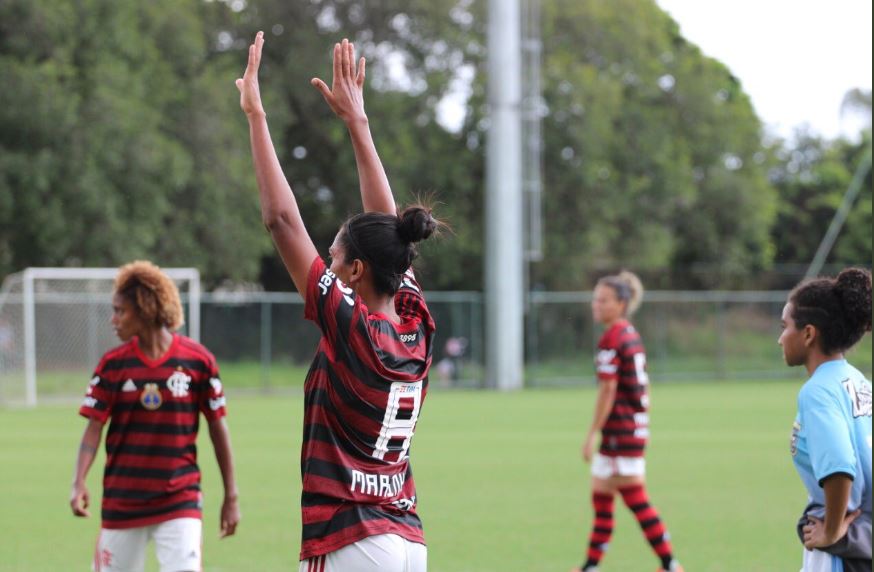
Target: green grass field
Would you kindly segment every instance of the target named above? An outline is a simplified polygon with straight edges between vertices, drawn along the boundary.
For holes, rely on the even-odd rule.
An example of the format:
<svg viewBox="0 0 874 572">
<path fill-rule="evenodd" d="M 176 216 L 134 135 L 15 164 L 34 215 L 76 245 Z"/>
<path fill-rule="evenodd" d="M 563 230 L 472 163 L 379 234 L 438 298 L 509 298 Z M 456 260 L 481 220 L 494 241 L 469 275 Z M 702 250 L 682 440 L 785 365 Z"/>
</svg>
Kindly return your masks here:
<svg viewBox="0 0 874 572">
<path fill-rule="evenodd" d="M 432 389 L 426 402 L 411 451 L 432 571 L 564 571 L 582 560 L 591 522 L 588 477 L 578 451 L 593 408 L 594 389 L 546 389 L 504 393 Z M 801 550 L 792 527 L 806 497 L 788 454 L 788 439 L 801 378 L 791 381 L 658 384 L 653 388 L 652 441 L 649 450 L 648 479 L 650 496 L 672 533 L 675 551 L 689 572 L 768 572 L 798 570 Z M 201 432 L 200 461 L 205 473 L 205 572 L 296 571 L 299 546 L 299 449 L 302 419 L 302 395 L 236 396 L 230 388 L 229 411 L 244 516 L 236 536 L 219 542 L 217 536 L 221 484 L 206 431 Z M 87 571 L 100 520 L 73 518 L 67 505 L 75 451 L 85 424 L 72 404 L 0 410 L 0 490 L 4 491 L 0 525 L 0 571 Z M 618 501 L 616 532 L 602 568 L 606 572 L 654 571 L 658 564 L 627 509 Z M 89 475 L 89 487 L 95 500 L 100 496 L 101 455 Z"/>
</svg>

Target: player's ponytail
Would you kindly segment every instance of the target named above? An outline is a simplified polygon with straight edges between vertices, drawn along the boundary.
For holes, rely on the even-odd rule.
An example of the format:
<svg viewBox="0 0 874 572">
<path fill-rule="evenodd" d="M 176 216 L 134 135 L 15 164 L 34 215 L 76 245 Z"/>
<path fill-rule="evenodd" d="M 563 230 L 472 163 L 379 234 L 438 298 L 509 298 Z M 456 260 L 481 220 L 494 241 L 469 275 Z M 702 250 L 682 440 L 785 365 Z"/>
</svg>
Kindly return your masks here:
<svg viewBox="0 0 874 572">
<path fill-rule="evenodd" d="M 625 315 L 630 316 L 635 313 L 642 303 L 644 288 L 640 279 L 633 273 L 623 269 L 619 274 L 605 277 L 599 280 L 598 284 L 605 285 L 611 287 L 617 295 L 618 299 L 626 304 Z"/>
<path fill-rule="evenodd" d="M 437 229 L 439 224 L 437 220 L 432 216 L 431 209 L 418 205 L 414 205 L 407 208 L 398 215 L 397 228 L 398 234 L 402 241 L 409 243 L 415 243 L 426 239 L 432 235 Z"/>
<path fill-rule="evenodd" d="M 789 301 L 792 305 L 792 318 L 799 329 L 812 324 L 820 334 L 822 352 L 830 355 L 843 352 L 853 347 L 872 326 L 872 307 L 871 296 L 872 284 L 870 270 L 859 268 L 846 268 L 835 278 L 819 278 L 801 283 L 790 294 Z"/>
<path fill-rule="evenodd" d="M 859 268 L 848 268 L 840 272 L 835 281 L 834 289 L 840 301 L 847 328 L 850 332 L 860 332 L 864 334 L 872 329 L 872 282 L 871 273 L 867 270 Z"/>
<path fill-rule="evenodd" d="M 345 262 L 350 263 L 356 259 L 366 262 L 370 267 L 375 289 L 380 294 L 393 295 L 400 286 L 403 275 L 418 255 L 415 244 L 432 236 L 444 224 L 433 217 L 431 208 L 421 205 L 412 205 L 396 215 L 378 212 L 361 213 L 352 217 L 342 226 L 340 239 L 345 251 Z"/>
</svg>

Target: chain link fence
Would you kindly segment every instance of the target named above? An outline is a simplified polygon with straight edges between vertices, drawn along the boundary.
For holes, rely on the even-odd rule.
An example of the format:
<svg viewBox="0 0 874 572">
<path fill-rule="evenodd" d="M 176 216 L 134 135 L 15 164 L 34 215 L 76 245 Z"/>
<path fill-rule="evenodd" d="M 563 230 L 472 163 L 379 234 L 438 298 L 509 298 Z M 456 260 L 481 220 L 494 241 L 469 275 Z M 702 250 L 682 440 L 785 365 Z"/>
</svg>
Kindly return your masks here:
<svg viewBox="0 0 874 572">
<path fill-rule="evenodd" d="M 803 378 L 804 372 L 784 366 L 777 340 L 780 330 L 780 315 L 787 291 L 742 292 L 716 291 L 649 291 L 633 321 L 641 333 L 647 349 L 649 371 L 652 382 L 729 380 L 748 378 L 763 379 L 787 377 Z M 211 293 L 201 294 L 201 340 L 217 357 L 227 388 L 271 391 L 301 387 L 318 341 L 318 329 L 303 318 L 303 302 L 296 293 Z M 38 293 L 36 306 L 37 340 L 36 344 L 37 384 L 40 400 L 81 395 L 96 364 L 103 352 L 119 343 L 110 328 L 110 297 L 106 292 L 54 291 Z M 591 322 L 590 292 L 533 292 L 528 296 L 526 312 L 526 386 L 533 387 L 593 384 L 593 350 L 602 329 Z M 477 292 L 430 292 L 426 297 L 437 325 L 431 381 L 434 387 L 485 388 L 484 362 L 483 295 Z M 24 386 L 21 358 L 21 300 L 13 294 L 0 301 L 0 403 L 18 403 Z M 848 358 L 870 377 L 872 367 L 871 338 L 868 334 Z"/>
</svg>

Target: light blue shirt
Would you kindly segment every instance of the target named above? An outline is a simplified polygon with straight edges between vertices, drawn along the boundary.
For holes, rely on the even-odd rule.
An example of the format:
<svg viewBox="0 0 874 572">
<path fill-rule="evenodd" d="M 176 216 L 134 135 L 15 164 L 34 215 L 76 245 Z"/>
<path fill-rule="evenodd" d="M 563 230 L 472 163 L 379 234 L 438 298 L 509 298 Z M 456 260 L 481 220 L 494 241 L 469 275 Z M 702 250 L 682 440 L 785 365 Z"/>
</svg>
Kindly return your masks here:
<svg viewBox="0 0 874 572">
<path fill-rule="evenodd" d="M 854 479 L 847 511 L 853 511 L 859 508 L 870 514 L 872 510 L 872 384 L 858 370 L 842 359 L 822 363 L 802 388 L 798 397 L 798 411 L 792 431 L 791 448 L 794 464 L 808 492 L 808 502 L 824 506 L 825 500 L 822 482 L 826 477 L 838 473 L 846 474 Z M 822 518 L 825 509 L 811 513 Z"/>
</svg>

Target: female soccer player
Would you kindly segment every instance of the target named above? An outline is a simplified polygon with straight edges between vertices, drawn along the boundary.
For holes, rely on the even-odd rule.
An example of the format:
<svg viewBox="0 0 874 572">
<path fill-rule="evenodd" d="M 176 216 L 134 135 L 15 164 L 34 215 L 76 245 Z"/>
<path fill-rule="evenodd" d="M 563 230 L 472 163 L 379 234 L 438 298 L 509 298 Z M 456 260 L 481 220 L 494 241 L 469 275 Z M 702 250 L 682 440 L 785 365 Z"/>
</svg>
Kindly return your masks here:
<svg viewBox="0 0 874 572">
<path fill-rule="evenodd" d="M 114 283 L 112 327 L 124 344 L 106 353 L 95 370 L 79 413 L 89 419 L 79 449 L 70 501 L 74 516 L 89 517 L 90 496 L 85 481 L 100 443 L 104 423 L 111 420 L 106 439 L 106 461 L 103 484 L 102 526 L 94 558 L 94 570 L 105 572 L 138 572 L 144 569 L 147 540 L 154 539 L 161 572 L 200 571 L 202 539 L 200 473 L 197 463 L 196 446 L 200 412 L 206 419 L 224 484 L 225 493 L 220 516 L 220 537 L 233 535 L 240 520 L 230 441 L 225 419 L 225 399 L 215 359 L 203 345 L 174 332 L 184 321 L 177 285 L 150 262 L 138 261 L 121 267 Z"/>
<path fill-rule="evenodd" d="M 350 132 L 359 174 L 364 212 L 344 221 L 330 249 L 330 269 L 320 258 L 306 230 L 295 199 L 275 154 L 259 92 L 258 73 L 264 39 L 260 31 L 249 49 L 249 61 L 243 78 L 236 81 L 249 127 L 263 220 L 299 292 L 305 298 L 305 317 L 315 322 L 323 334 L 305 383 L 304 433 L 301 457 L 302 485 L 302 539 L 300 570 L 325 572 L 354 571 L 426 571 L 426 552 L 421 522 L 416 512 L 416 493 L 409 461 L 410 444 L 427 387 L 427 376 L 431 361 L 434 324 L 411 269 L 416 243 L 432 235 L 438 224 L 425 207 L 411 207 L 398 214 L 389 184 L 372 140 L 363 103 L 364 57 L 355 66 L 353 46 L 346 40 L 334 46 L 332 89 L 316 78 L 312 82 Z"/>
<path fill-rule="evenodd" d="M 645 351 L 640 336 L 628 319 L 639 307 L 643 292 L 642 284 L 635 274 L 625 271 L 617 275 L 605 277 L 598 281 L 593 295 L 592 306 L 594 320 L 607 328 L 597 347 L 596 365 L 599 388 L 593 421 L 582 448 L 582 456 L 587 463 L 591 462 L 592 499 L 595 517 L 586 562 L 572 571 L 595 572 L 612 536 L 614 495 L 618 492 L 627 506 L 631 509 L 661 563 L 659 570 L 677 572 L 683 569 L 674 558 L 666 529 L 654 507 L 650 505 L 645 486 L 645 468 L 644 451 L 648 436 L 648 381 Z M 598 432 L 602 435 L 599 452 L 594 452 Z"/>
<path fill-rule="evenodd" d="M 844 353 L 858 342 L 872 326 L 871 275 L 866 269 L 850 268 L 842 271 L 835 279 L 821 278 L 801 283 L 791 292 L 782 313 L 782 331 L 779 340 L 787 366 L 805 366 L 810 377 L 800 390 L 790 449 L 794 464 L 808 492 L 808 503 L 800 532 L 805 548 L 803 552 L 803 572 L 840 572 L 846 570 L 871 570 L 872 455 L 872 383 L 845 360 Z"/>
</svg>

